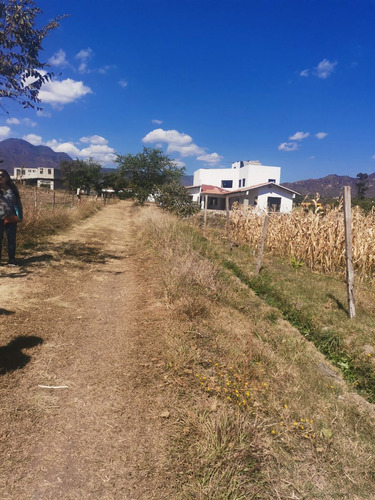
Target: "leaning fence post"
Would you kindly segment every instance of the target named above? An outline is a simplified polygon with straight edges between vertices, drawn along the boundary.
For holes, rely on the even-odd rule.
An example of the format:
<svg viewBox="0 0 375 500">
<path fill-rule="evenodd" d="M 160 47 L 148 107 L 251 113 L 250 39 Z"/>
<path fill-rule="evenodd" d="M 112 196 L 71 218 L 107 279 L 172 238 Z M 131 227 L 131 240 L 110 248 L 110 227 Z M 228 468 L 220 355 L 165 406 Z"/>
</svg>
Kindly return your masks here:
<svg viewBox="0 0 375 500">
<path fill-rule="evenodd" d="M 267 231 L 268 221 L 269 217 L 269 213 L 267 212 L 265 216 L 263 227 L 262 235 L 258 253 L 258 257 L 256 267 L 256 272 L 255 270 L 256 275 L 258 275 L 260 271 L 262 260 L 263 259 L 264 247 Z"/>
<path fill-rule="evenodd" d="M 354 284 L 354 275 L 352 243 L 352 223 L 351 200 L 351 190 L 350 186 L 344 186 L 344 213 L 345 235 L 346 264 L 346 277 L 348 301 L 348 306 L 349 316 L 351 319 L 355 317 Z"/>
<path fill-rule="evenodd" d="M 208 199 L 208 195 L 205 195 L 204 200 L 204 219 L 203 232 L 203 236 L 206 237 L 206 233 L 207 219 L 207 211 Z"/>
<path fill-rule="evenodd" d="M 37 186 L 34 186 L 34 207 L 36 210 L 38 202 L 37 197 Z"/>
<path fill-rule="evenodd" d="M 229 201 L 229 196 L 226 196 L 225 200 L 226 204 L 226 233 L 227 245 L 230 246 L 230 220 Z"/>
<path fill-rule="evenodd" d="M 53 189 L 52 200 L 52 210 L 56 209 L 55 208 L 56 198 L 55 192 Z"/>
</svg>

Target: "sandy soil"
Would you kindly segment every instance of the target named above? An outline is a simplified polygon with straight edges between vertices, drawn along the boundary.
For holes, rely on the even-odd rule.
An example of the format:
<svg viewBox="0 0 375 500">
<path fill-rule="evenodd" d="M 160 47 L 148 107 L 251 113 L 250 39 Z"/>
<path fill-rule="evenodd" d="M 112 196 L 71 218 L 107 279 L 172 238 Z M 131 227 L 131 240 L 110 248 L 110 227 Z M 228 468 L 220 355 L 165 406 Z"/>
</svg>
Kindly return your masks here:
<svg viewBox="0 0 375 500">
<path fill-rule="evenodd" d="M 163 373 L 163 331 L 168 322 L 168 311 L 163 302 L 157 271 L 151 258 L 138 242 L 138 211 L 129 204 L 122 202 L 108 207 L 63 235 L 51 238 L 49 243 L 22 258 L 20 268 L 0 268 L 0 495 L 1 499 L 165 499 L 174 497 L 173 471 L 169 469 L 166 449 L 173 424 L 173 396 Z"/>
</svg>

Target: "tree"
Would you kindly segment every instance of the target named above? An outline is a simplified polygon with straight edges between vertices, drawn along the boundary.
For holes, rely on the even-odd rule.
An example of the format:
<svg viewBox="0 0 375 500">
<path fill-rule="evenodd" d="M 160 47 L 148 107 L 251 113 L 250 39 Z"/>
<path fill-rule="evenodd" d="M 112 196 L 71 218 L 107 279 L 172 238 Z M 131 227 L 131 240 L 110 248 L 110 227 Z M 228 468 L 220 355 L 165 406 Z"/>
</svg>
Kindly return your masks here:
<svg viewBox="0 0 375 500">
<path fill-rule="evenodd" d="M 155 196 L 158 192 L 161 186 L 174 181 L 179 181 L 184 173 L 184 169 L 179 167 L 166 155 L 159 149 L 148 148 L 144 147 L 143 151 L 135 155 L 130 154 L 126 155 L 117 155 L 116 162 L 119 166 L 118 169 L 120 178 L 127 183 L 128 187 L 132 190 L 134 196 L 140 204 L 144 203 L 150 195 Z"/>
<path fill-rule="evenodd" d="M 80 160 L 71 160 L 73 161 L 64 160 L 61 162 L 59 168 L 61 172 L 63 180 L 67 188 L 72 191 L 75 191 L 79 188 L 89 191 L 93 188 L 96 192 L 100 192 L 103 186 L 103 181 L 102 166 L 90 158 L 86 161 Z"/>
<path fill-rule="evenodd" d="M 368 188 L 368 174 L 364 173 L 358 173 L 357 176 L 358 180 L 356 184 L 357 190 L 357 197 L 362 200 L 365 198 L 365 194 Z"/>
<path fill-rule="evenodd" d="M 40 102 L 38 95 L 41 85 L 51 79 L 52 74 L 44 71 L 48 64 L 39 61 L 39 53 L 42 48 L 42 41 L 50 31 L 57 28 L 63 16 L 54 19 L 45 26 L 37 30 L 35 26 L 37 16 L 43 12 L 36 6 L 33 0 L 8 0 L 0 2 L 0 99 L 9 98 L 20 104 L 25 108 L 34 108 L 36 103 Z"/>
<path fill-rule="evenodd" d="M 183 217 L 189 216 L 197 213 L 200 209 L 199 205 L 193 202 L 185 187 L 175 181 L 161 186 L 155 197 L 156 204 L 161 208 Z"/>
</svg>

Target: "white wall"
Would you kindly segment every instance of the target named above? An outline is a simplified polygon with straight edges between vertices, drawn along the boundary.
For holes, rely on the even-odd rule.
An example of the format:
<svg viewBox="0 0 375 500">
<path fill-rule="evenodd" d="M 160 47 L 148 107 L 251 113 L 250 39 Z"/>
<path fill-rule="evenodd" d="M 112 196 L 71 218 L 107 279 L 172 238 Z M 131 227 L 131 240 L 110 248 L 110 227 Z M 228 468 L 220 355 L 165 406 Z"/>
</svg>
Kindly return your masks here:
<svg viewBox="0 0 375 500">
<path fill-rule="evenodd" d="M 259 188 L 258 196 L 257 205 L 261 210 L 266 210 L 268 205 L 268 197 L 281 197 L 281 201 L 280 210 L 281 213 L 289 213 L 292 211 L 293 199 L 293 193 L 280 189 L 279 190 L 276 185 L 273 189 Z"/>
<path fill-rule="evenodd" d="M 245 165 L 240 168 L 240 162 L 236 162 L 232 164 L 232 168 L 220 169 L 200 169 L 194 172 L 194 186 L 205 184 L 222 187 L 222 181 L 228 180 L 232 180 L 232 188 L 224 188 L 230 190 L 237 190 L 244 187 L 250 187 L 255 185 L 269 182 L 272 178 L 276 184 L 280 184 L 280 176 L 281 168 L 279 167 L 267 166 L 250 162 L 241 162 Z M 241 185 L 239 185 L 239 181 L 241 181 Z"/>
</svg>

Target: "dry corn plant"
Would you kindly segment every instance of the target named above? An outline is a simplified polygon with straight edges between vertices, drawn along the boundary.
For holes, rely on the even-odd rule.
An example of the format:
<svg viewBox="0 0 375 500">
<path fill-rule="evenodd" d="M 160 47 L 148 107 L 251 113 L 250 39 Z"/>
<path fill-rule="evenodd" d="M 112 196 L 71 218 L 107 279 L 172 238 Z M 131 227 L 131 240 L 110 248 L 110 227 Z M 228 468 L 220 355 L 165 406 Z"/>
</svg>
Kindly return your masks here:
<svg viewBox="0 0 375 500">
<path fill-rule="evenodd" d="M 345 268 L 345 238 L 342 201 L 338 207 L 329 209 L 322 215 L 319 207 L 314 211 L 305 211 L 298 209 L 289 214 L 271 213 L 269 218 L 266 242 L 266 247 L 272 255 L 288 256 L 304 262 L 311 270 L 323 272 L 343 272 Z M 373 278 L 375 274 L 375 213 L 364 214 L 359 207 L 354 207 L 353 212 L 353 257 L 355 269 L 359 276 Z M 232 239 L 238 244 L 245 244 L 255 248 L 259 245 L 264 218 L 253 208 L 234 207 L 231 216 Z"/>
</svg>

